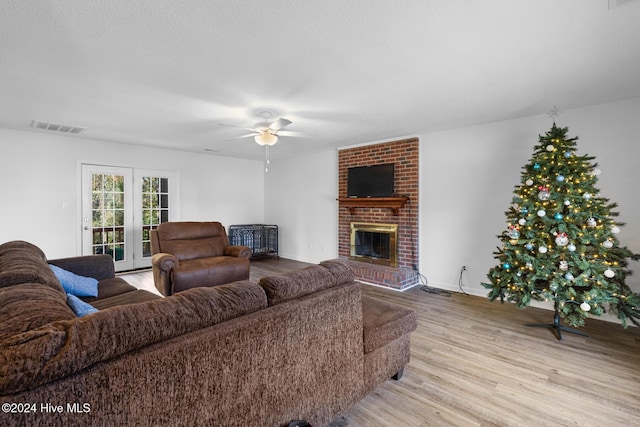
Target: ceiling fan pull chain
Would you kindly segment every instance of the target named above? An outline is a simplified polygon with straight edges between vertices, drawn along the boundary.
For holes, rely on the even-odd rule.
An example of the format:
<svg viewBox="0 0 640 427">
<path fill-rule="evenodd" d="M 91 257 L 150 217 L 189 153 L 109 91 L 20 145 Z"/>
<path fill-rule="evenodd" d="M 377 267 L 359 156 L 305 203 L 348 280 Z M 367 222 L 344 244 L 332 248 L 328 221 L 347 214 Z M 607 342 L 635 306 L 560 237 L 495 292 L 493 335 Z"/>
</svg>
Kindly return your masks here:
<svg viewBox="0 0 640 427">
<path fill-rule="evenodd" d="M 268 172 L 269 162 L 270 164 L 269 157 L 269 146 L 267 145 L 265 146 L 266 164 L 265 169 L 265 173 Z"/>
</svg>

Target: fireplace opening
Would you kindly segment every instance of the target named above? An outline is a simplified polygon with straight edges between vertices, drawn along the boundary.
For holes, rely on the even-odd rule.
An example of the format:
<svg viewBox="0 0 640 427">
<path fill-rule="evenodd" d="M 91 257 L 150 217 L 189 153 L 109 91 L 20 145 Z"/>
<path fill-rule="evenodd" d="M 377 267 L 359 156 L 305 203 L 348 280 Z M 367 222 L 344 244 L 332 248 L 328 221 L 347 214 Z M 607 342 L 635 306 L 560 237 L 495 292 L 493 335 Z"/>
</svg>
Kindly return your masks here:
<svg viewBox="0 0 640 427">
<path fill-rule="evenodd" d="M 390 258 L 390 236 L 386 233 L 382 233 L 363 231 L 356 231 L 355 242 L 355 255 L 369 257 L 386 259 Z"/>
<path fill-rule="evenodd" d="M 358 223 L 354 221 L 351 225 L 350 254 L 350 259 L 360 261 L 385 265 L 397 268 L 397 224 Z"/>
</svg>

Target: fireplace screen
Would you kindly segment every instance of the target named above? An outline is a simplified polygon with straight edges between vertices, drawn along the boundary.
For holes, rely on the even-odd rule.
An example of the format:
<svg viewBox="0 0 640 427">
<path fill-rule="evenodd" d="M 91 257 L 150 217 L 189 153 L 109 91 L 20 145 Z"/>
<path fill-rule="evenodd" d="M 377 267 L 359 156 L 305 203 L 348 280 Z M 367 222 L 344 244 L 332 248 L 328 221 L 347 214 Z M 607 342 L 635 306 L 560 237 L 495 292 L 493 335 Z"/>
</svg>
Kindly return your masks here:
<svg viewBox="0 0 640 427">
<path fill-rule="evenodd" d="M 397 267 L 397 224 L 357 223 L 351 223 L 350 254 L 350 259 L 361 261 Z"/>
</svg>

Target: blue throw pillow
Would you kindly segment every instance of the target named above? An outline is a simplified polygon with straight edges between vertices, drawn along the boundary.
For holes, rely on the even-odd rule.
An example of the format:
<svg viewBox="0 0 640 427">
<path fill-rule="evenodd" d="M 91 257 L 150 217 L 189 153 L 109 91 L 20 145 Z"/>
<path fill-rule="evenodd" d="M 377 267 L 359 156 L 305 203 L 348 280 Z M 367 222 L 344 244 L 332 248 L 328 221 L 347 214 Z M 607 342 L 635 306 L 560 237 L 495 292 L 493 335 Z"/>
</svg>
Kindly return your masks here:
<svg viewBox="0 0 640 427">
<path fill-rule="evenodd" d="M 56 266 L 49 264 L 50 267 L 66 292 L 73 295 L 81 297 L 94 297 L 98 296 L 98 280 L 90 277 L 80 276 Z"/>
<path fill-rule="evenodd" d="M 74 295 L 67 293 L 67 303 L 69 307 L 73 310 L 77 317 L 81 317 L 99 311 L 95 307 L 83 301 Z"/>
</svg>

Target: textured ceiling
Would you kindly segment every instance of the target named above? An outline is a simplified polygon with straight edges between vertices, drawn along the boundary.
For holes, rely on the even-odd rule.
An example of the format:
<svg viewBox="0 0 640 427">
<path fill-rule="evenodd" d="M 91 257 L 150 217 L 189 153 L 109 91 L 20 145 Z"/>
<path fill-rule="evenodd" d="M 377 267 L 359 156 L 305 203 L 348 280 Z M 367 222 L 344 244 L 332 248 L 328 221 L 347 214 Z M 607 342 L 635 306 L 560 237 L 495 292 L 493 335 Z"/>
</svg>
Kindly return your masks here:
<svg viewBox="0 0 640 427">
<path fill-rule="evenodd" d="M 269 110 L 294 122 L 287 129 L 299 136 L 282 138 L 271 151 L 272 158 L 525 116 L 547 113 L 556 104 L 561 110 L 640 96 L 640 1 L 632 1 L 611 9 L 608 0 L 414 0 L 265 0 L 261 1 L 161 0 L 3 0 L 0 18 L 0 127 L 27 130 L 34 119 L 87 127 L 82 137 L 255 159 L 261 159 L 265 152 L 249 138 L 236 138 L 248 132 L 219 123 L 250 127 L 260 120 L 259 111 Z"/>
</svg>

